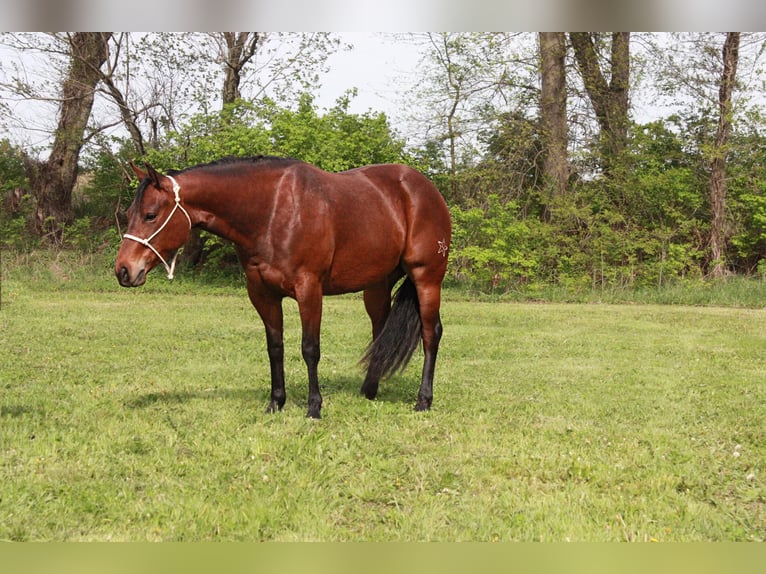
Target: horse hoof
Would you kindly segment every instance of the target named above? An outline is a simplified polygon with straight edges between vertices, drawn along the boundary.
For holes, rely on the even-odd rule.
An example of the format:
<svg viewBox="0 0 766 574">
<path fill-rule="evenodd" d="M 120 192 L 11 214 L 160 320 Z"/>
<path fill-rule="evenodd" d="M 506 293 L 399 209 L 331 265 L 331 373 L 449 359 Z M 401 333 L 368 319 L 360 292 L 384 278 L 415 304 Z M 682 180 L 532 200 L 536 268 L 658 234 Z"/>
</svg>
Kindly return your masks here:
<svg viewBox="0 0 766 574">
<path fill-rule="evenodd" d="M 272 414 L 282 410 L 282 405 L 279 404 L 275 401 L 271 401 L 269 405 L 266 410 L 267 415 L 268 414 Z"/>
<path fill-rule="evenodd" d="M 375 384 L 364 382 L 366 383 L 362 383 L 362 388 L 358 392 L 371 400 L 378 396 L 378 383 L 373 383 Z"/>
<path fill-rule="evenodd" d="M 306 416 L 307 418 L 311 418 L 317 420 L 321 419 L 321 415 L 319 410 L 315 410 L 309 409 Z"/>
<path fill-rule="evenodd" d="M 416 404 L 414 410 L 417 412 L 429 411 L 431 406 L 431 402 L 420 399 L 419 399 Z"/>
</svg>

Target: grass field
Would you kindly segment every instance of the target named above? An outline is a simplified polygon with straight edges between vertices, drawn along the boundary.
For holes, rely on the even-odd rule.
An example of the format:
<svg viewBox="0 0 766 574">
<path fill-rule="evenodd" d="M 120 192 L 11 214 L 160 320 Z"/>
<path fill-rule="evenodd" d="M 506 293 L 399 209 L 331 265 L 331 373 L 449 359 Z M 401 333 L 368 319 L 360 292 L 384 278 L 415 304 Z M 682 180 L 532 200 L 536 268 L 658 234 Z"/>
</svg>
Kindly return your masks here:
<svg viewBox="0 0 766 574">
<path fill-rule="evenodd" d="M 443 309 L 445 329 L 431 413 L 413 412 L 421 354 L 403 374 L 383 384 L 376 402 L 359 396 L 361 376 L 357 363 L 367 342 L 369 329 L 360 297 L 326 298 L 320 371 L 324 401 L 322 421 L 305 419 L 307 392 L 296 305 L 286 301 L 286 363 L 288 402 L 280 414 L 264 415 L 269 396 L 268 365 L 262 327 L 242 290 L 196 291 L 154 275 L 143 290 L 121 290 L 109 276 L 95 289 L 31 282 L 30 277 L 6 272 L 2 290 L 0 353 L 0 540 L 321 540 L 628 541 L 765 540 L 766 531 L 766 310 L 726 307 L 475 302 L 448 296 Z"/>
</svg>

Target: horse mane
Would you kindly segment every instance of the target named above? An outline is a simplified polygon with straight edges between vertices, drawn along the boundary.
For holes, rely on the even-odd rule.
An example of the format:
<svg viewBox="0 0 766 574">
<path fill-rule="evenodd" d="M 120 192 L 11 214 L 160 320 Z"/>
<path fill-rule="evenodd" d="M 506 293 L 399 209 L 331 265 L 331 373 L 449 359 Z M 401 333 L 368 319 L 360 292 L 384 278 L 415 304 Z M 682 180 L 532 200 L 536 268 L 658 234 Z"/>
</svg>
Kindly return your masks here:
<svg viewBox="0 0 766 574">
<path fill-rule="evenodd" d="M 188 167 L 182 170 L 170 170 L 167 174 L 172 176 L 191 171 L 251 165 L 288 165 L 300 162 L 300 160 L 294 158 L 267 155 L 245 156 L 227 156 L 210 162 Z"/>
<path fill-rule="evenodd" d="M 172 176 L 192 171 L 201 170 L 252 165 L 281 165 L 285 166 L 297 163 L 301 163 L 301 160 L 289 157 L 274 156 L 268 155 L 257 155 L 255 156 L 227 156 L 210 162 L 192 166 L 179 170 L 168 170 L 166 174 Z M 151 180 L 147 177 L 139 183 L 134 200 L 134 204 L 138 205 L 142 200 L 146 188 Z"/>
</svg>

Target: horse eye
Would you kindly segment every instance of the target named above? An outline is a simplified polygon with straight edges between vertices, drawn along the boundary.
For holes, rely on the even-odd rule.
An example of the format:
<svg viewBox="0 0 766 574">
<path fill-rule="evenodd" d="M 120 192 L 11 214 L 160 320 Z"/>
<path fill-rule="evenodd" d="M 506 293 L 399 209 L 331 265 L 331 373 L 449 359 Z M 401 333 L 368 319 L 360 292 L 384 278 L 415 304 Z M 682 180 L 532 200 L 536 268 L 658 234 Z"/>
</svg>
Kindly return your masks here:
<svg viewBox="0 0 766 574">
<path fill-rule="evenodd" d="M 145 217 L 145 221 L 154 221 L 156 218 L 156 214 L 154 213 L 148 213 Z"/>
</svg>

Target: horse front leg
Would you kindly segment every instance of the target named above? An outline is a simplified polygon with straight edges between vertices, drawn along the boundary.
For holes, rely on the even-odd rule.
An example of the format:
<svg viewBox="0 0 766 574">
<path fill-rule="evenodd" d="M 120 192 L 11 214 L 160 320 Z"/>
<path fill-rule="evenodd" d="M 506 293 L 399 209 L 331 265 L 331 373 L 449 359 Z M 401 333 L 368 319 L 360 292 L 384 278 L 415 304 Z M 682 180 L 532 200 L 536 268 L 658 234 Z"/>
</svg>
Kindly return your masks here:
<svg viewBox="0 0 766 574">
<path fill-rule="evenodd" d="M 321 286 L 316 282 L 307 282 L 296 289 L 296 297 L 298 304 L 302 327 L 302 343 L 301 348 L 303 357 L 307 367 L 309 388 L 307 417 L 317 419 L 321 418 L 322 397 L 320 392 L 318 376 L 318 365 L 320 358 L 320 330 L 322 310 L 322 293 Z"/>
<path fill-rule="evenodd" d="M 286 401 L 286 396 L 284 370 L 284 354 L 283 335 L 281 329 L 278 331 L 266 327 L 267 339 L 267 349 L 270 365 L 270 372 L 271 386 L 270 401 L 266 411 L 268 413 L 273 413 L 282 410 Z"/>
<path fill-rule="evenodd" d="M 267 413 L 273 413 L 282 409 L 286 401 L 284 366 L 283 319 L 282 300 L 259 288 L 257 283 L 248 281 L 248 293 L 252 303 L 256 309 L 264 324 L 266 333 L 267 350 L 270 366 L 271 392 Z"/>
</svg>

